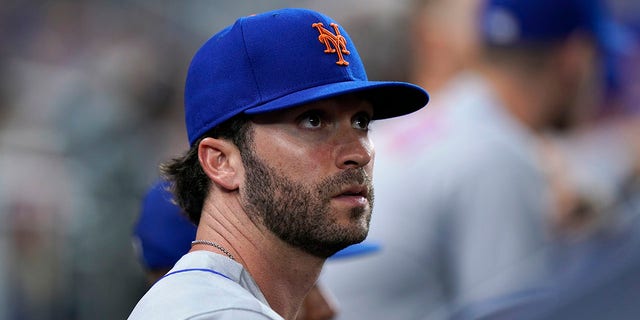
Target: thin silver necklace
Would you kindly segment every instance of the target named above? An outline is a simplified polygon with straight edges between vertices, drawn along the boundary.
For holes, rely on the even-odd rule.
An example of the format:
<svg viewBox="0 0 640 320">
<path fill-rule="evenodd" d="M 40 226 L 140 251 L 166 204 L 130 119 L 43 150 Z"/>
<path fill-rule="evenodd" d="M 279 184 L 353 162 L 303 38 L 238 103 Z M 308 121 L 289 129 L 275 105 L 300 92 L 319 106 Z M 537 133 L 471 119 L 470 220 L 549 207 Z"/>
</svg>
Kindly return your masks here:
<svg viewBox="0 0 640 320">
<path fill-rule="evenodd" d="M 197 244 L 202 244 L 212 246 L 218 249 L 231 259 L 235 261 L 235 259 L 231 253 L 226 249 L 220 245 L 214 242 L 206 240 L 195 240 L 191 242 L 192 247 L 193 246 Z"/>
</svg>

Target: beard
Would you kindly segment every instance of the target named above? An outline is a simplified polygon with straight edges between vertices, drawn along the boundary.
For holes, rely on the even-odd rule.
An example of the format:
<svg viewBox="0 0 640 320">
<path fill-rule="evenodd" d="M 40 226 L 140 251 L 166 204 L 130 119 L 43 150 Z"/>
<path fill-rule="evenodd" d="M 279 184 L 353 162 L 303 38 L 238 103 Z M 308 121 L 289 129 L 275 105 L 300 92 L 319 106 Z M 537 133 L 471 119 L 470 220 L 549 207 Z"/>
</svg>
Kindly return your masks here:
<svg viewBox="0 0 640 320">
<path fill-rule="evenodd" d="M 249 150 L 242 155 L 242 160 L 246 170 L 246 185 L 243 193 L 241 190 L 241 203 L 252 221 L 257 224 L 264 226 L 283 241 L 312 255 L 323 258 L 327 258 L 350 245 L 363 241 L 367 236 L 373 203 L 373 190 L 371 179 L 363 168 L 351 168 L 324 179 L 316 185 L 297 183 L 286 177 L 257 157 L 253 151 Z M 331 198 L 345 186 L 354 184 L 365 184 L 369 191 L 367 197 L 369 208 L 355 207 L 351 209 L 348 216 L 349 222 L 346 226 L 340 225 L 337 218 L 331 210 Z"/>
</svg>

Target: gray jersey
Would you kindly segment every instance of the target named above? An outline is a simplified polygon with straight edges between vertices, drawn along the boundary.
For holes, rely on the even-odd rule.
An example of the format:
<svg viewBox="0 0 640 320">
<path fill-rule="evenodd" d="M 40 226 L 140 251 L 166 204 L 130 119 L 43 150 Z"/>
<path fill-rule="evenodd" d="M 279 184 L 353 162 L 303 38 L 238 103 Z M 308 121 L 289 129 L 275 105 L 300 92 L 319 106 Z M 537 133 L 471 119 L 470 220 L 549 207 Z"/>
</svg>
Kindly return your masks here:
<svg viewBox="0 0 640 320">
<path fill-rule="evenodd" d="M 238 263 L 224 256 L 206 251 L 196 251 L 187 254 L 181 258 L 170 272 L 154 284 L 138 303 L 129 317 L 130 320 L 139 319 L 272 319 L 283 319 L 276 312 L 272 310 L 255 282 L 246 270 Z"/>
<path fill-rule="evenodd" d="M 381 253 L 368 257 L 325 265 L 322 280 L 335 295 L 340 305 L 339 319 L 444 319 L 456 305 L 478 301 L 536 283 L 547 274 L 547 253 L 549 245 L 545 220 L 550 210 L 545 181 L 537 163 L 534 137 L 504 112 L 483 79 L 467 74 L 450 87 L 450 97 L 434 96 L 431 107 L 410 116 L 411 120 L 389 127 L 373 128 L 377 154 L 374 176 L 376 198 L 369 239 L 382 245 Z"/>
</svg>

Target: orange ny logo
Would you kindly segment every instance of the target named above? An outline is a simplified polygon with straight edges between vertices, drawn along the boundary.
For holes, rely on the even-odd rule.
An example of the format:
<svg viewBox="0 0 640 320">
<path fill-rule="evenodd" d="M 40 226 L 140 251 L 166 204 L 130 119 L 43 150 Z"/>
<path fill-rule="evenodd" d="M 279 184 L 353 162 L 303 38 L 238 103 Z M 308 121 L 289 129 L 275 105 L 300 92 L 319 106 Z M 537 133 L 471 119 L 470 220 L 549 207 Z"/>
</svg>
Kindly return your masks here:
<svg viewBox="0 0 640 320">
<path fill-rule="evenodd" d="M 315 23 L 311 26 L 317 29 L 320 34 L 318 40 L 325 45 L 324 53 L 337 53 L 338 57 L 336 64 L 346 66 L 350 64 L 343 59 L 343 54 L 351 54 L 346 48 L 346 39 L 340 33 L 337 24 L 333 23 L 330 24 L 335 31 L 335 35 L 329 30 L 325 28 L 322 23 Z"/>
</svg>

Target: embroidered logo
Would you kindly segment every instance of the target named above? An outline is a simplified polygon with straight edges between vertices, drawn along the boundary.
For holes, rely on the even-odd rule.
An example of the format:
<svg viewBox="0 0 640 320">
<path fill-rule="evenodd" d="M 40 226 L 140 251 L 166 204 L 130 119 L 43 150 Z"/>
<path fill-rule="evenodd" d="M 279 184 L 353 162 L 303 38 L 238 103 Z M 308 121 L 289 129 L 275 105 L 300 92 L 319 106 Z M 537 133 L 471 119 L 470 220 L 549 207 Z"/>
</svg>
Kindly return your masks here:
<svg viewBox="0 0 640 320">
<path fill-rule="evenodd" d="M 346 48 L 346 38 L 340 34 L 337 24 L 331 22 L 330 26 L 335 30 L 335 34 L 330 31 L 331 30 L 326 29 L 322 23 L 313 23 L 312 27 L 316 28 L 320 34 L 318 37 L 318 40 L 325 45 L 324 53 L 337 53 L 338 57 L 336 64 L 346 66 L 350 64 L 344 59 L 343 54 L 349 55 L 350 53 Z"/>
</svg>

